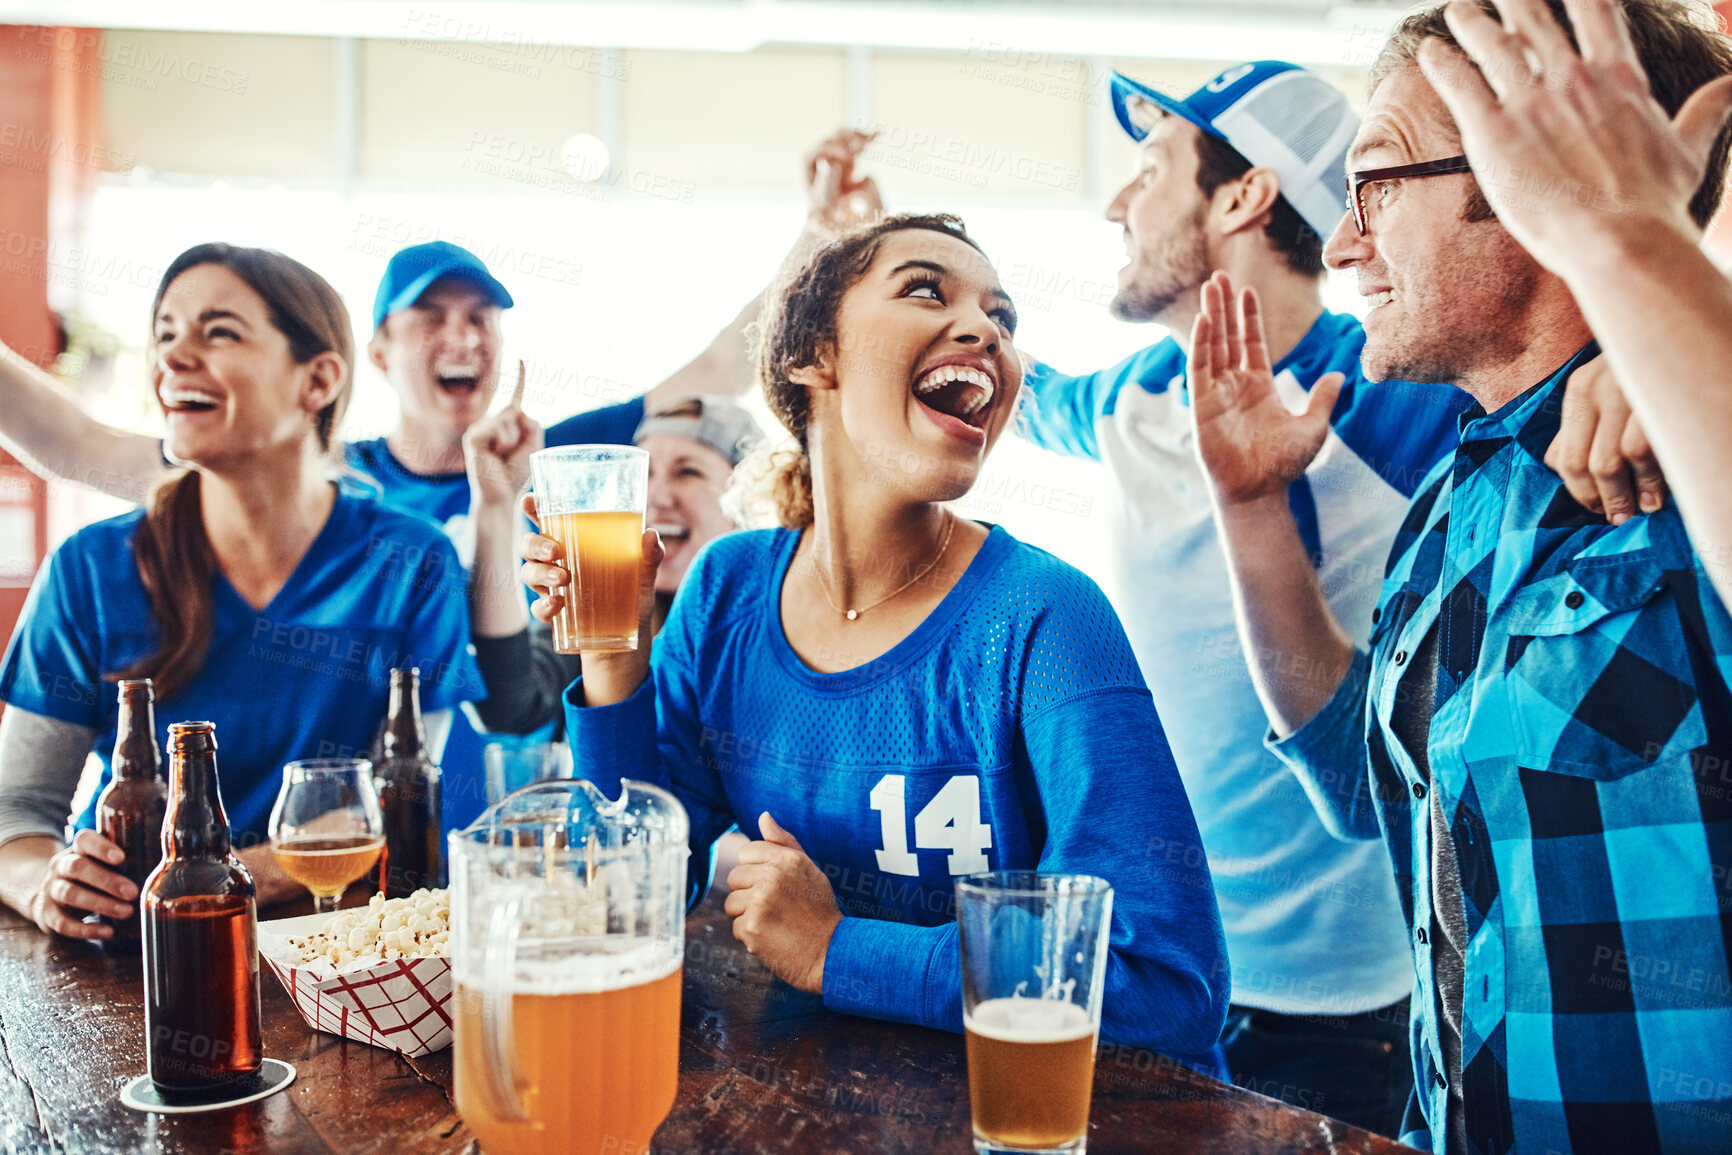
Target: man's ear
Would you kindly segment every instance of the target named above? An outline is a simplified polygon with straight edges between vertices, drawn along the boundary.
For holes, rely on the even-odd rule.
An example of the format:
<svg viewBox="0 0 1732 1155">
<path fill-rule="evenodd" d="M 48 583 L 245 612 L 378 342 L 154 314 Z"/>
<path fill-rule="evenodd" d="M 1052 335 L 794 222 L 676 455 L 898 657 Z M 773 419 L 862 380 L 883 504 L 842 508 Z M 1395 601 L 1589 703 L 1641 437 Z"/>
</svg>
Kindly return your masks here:
<svg viewBox="0 0 1732 1155">
<path fill-rule="evenodd" d="M 316 413 L 327 407 L 340 393 L 347 375 L 347 366 L 339 355 L 331 351 L 326 351 L 315 356 L 306 366 L 308 372 L 307 381 L 302 392 L 302 405 L 309 413 Z"/>
<path fill-rule="evenodd" d="M 1256 165 L 1238 179 L 1227 183 L 1217 190 L 1214 207 L 1223 235 L 1227 236 L 1253 228 L 1260 229 L 1265 226 L 1280 196 L 1279 176 L 1271 169 Z"/>
<path fill-rule="evenodd" d="M 385 322 L 377 327 L 367 344 L 367 352 L 368 358 L 380 372 L 388 377 L 385 352 L 387 341 L 385 334 L 385 329 L 389 322 L 388 317 Z"/>
</svg>

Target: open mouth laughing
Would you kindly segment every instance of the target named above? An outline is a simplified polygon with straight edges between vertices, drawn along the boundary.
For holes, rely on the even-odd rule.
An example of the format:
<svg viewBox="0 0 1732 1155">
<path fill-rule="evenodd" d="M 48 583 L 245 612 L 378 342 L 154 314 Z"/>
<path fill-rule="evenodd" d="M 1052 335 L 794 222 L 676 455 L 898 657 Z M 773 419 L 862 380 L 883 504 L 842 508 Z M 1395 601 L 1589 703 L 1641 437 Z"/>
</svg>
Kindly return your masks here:
<svg viewBox="0 0 1732 1155">
<path fill-rule="evenodd" d="M 165 410 L 172 413 L 191 413 L 213 411 L 223 402 L 222 394 L 196 386 L 174 385 L 161 389 L 161 402 Z"/>
<path fill-rule="evenodd" d="M 981 441 L 992 399 L 997 394 L 998 380 L 996 368 L 983 358 L 953 354 L 917 372 L 911 387 L 915 398 L 941 428 L 968 441 Z"/>
</svg>

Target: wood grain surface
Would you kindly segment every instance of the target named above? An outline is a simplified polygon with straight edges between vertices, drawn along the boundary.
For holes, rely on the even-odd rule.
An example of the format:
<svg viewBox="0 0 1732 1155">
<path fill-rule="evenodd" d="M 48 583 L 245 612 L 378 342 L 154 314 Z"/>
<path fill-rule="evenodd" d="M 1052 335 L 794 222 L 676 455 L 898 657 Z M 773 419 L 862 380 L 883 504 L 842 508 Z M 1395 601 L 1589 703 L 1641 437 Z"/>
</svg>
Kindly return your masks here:
<svg viewBox="0 0 1732 1155">
<path fill-rule="evenodd" d="M 0 1149 L 9 1152 L 219 1152 L 396 1153 L 476 1150 L 452 1103 L 450 1050 L 417 1060 L 309 1030 L 268 968 L 261 975 L 265 1051 L 298 1067 L 298 1079 L 287 1091 L 249 1106 L 198 1116 L 143 1115 L 119 1104 L 120 1087 L 144 1070 L 141 967 L 137 958 L 111 957 L 99 948 L 53 940 L 9 912 L 0 912 Z M 653 1154 L 756 1153 L 971 1155 L 964 1043 L 957 1035 L 832 1014 L 817 1000 L 779 983 L 735 941 L 715 895 L 689 918 L 681 1029 L 681 1075 L 676 1105 L 654 1140 Z M 1393 1155 L 1407 1148 L 1335 1121 L 1198 1075 L 1152 1052 L 1102 1046 L 1097 1061 L 1088 1150 L 1094 1155 L 1135 1152 Z"/>
</svg>

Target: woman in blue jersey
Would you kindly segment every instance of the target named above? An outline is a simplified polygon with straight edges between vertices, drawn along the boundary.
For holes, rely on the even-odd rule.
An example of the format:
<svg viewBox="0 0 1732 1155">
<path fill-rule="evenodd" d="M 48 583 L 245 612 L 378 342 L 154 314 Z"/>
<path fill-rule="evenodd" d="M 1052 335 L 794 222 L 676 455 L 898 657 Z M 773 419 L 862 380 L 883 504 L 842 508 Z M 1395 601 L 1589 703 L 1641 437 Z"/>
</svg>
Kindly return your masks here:
<svg viewBox="0 0 1732 1155">
<path fill-rule="evenodd" d="M 113 750 L 117 718 L 114 679 L 149 677 L 155 682 L 159 739 L 174 719 L 207 719 L 216 723 L 222 788 L 239 850 L 259 880 L 263 900 L 290 891 L 262 842 L 284 762 L 367 750 L 384 716 L 392 667 L 419 666 L 424 708 L 438 712 L 481 694 L 468 643 L 464 574 L 444 534 L 428 522 L 340 489 L 331 478 L 331 438 L 348 395 L 353 348 L 348 316 L 338 295 L 317 273 L 278 253 L 208 243 L 186 251 L 166 269 L 153 302 L 153 385 L 166 419 L 165 451 L 187 467 L 159 484 L 145 508 L 83 528 L 60 546 L 38 574 L 0 672 L 0 900 L 51 932 L 92 939 L 111 932 L 80 921 L 85 911 L 125 917 L 137 887 L 105 866 L 119 860 L 118 848 L 87 829 L 63 845 L 71 798 L 88 755 Z"/>
<path fill-rule="evenodd" d="M 1202 1056 L 1216 1042 L 1228 1003 L 1227 965 L 1216 904 L 1193 817 L 1129 644 L 1103 593 L 1081 572 L 995 528 L 960 519 L 944 505 L 966 493 L 1009 419 L 1021 381 L 1013 307 L 991 266 L 954 217 L 895 217 L 824 248 L 788 286 L 764 330 L 759 371 L 771 406 L 799 443 L 773 478 L 782 528 L 719 537 L 693 562 L 660 635 L 647 631 L 660 543 L 647 532 L 639 650 L 583 656 L 583 676 L 566 691 L 567 722 L 580 772 L 610 790 L 625 776 L 667 782 L 690 811 L 696 859 L 733 823 L 758 834 L 727 878 L 735 934 L 780 977 L 842 1011 L 959 1031 L 962 1013 L 953 878 L 994 868 L 1097 873 L 1116 887 L 1103 1024 L 1106 1037 L 1182 1056 Z M 524 579 L 544 591 L 565 585 L 552 541 L 526 538 Z M 559 605 L 557 593 L 535 605 L 543 619 Z"/>
</svg>

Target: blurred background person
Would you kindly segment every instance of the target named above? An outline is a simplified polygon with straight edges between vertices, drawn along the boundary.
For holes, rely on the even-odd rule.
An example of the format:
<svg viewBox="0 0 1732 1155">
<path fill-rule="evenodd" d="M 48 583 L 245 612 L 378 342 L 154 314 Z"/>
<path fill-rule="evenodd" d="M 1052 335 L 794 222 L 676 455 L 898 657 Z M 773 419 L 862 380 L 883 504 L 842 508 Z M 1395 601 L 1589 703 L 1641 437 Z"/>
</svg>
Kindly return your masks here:
<svg viewBox="0 0 1732 1155">
<path fill-rule="evenodd" d="M 307 267 L 274 252 L 209 243 L 184 252 L 164 272 L 153 307 L 153 388 L 166 417 L 166 451 L 185 465 L 156 485 L 147 507 L 84 528 L 65 542 L 38 576 L 0 675 L 0 897 L 46 930 L 76 937 L 106 937 L 108 930 L 79 922 L 84 911 L 125 918 L 137 888 L 102 864 L 115 847 L 86 829 L 69 849 L 61 837 L 80 772 L 93 751 L 106 762 L 116 738 L 116 678 L 152 678 L 161 717 L 195 717 L 215 722 L 225 802 L 240 852 L 260 885 L 261 902 L 296 892 L 267 853 L 265 825 L 287 761 L 367 748 L 386 713 L 391 667 L 418 666 L 430 731 L 439 731 L 452 707 L 484 693 L 469 647 L 463 571 L 448 540 L 426 521 L 356 494 L 333 481 L 334 434 L 348 395 L 353 354 L 348 315 L 334 289 Z"/>
</svg>

